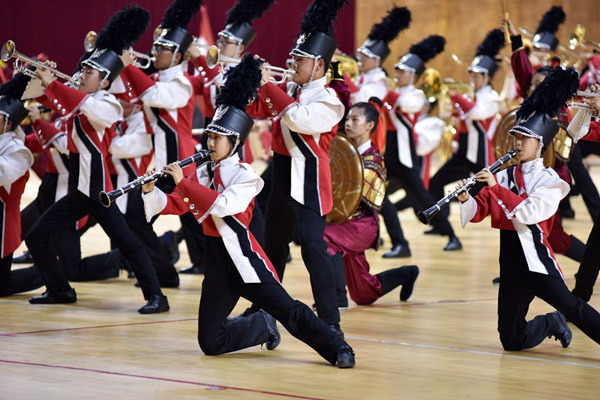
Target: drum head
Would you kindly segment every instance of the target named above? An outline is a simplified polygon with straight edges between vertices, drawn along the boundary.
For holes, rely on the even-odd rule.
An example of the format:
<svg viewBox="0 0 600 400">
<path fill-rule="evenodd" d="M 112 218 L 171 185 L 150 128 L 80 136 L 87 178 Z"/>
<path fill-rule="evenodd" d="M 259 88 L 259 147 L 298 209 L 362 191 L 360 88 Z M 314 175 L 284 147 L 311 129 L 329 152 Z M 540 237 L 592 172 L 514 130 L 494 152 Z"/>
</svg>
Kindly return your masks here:
<svg viewBox="0 0 600 400">
<path fill-rule="evenodd" d="M 349 219 L 354 213 L 359 206 L 362 194 L 363 174 L 363 168 L 360 154 L 352 141 L 342 134 L 338 133 L 331 143 L 329 154 L 332 183 L 332 187 L 333 207 L 326 220 L 327 224 L 335 224 L 343 222 Z"/>
</svg>

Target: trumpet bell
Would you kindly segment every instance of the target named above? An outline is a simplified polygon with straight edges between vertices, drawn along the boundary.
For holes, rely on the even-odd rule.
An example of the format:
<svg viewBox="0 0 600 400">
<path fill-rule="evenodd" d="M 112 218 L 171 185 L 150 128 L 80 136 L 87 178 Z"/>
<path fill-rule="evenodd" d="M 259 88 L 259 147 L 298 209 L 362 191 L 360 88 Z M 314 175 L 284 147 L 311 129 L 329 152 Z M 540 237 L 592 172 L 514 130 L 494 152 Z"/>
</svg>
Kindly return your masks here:
<svg viewBox="0 0 600 400">
<path fill-rule="evenodd" d="M 84 39 L 84 49 L 88 52 L 92 52 L 95 48 L 95 43 L 97 38 L 97 34 L 94 30 L 90 30 L 86 35 Z"/>
<path fill-rule="evenodd" d="M 3 46 L 1 50 L 1 58 L 3 62 L 7 62 L 10 58 L 12 58 L 15 52 L 16 48 L 14 41 L 10 40 L 8 40 Z"/>
</svg>

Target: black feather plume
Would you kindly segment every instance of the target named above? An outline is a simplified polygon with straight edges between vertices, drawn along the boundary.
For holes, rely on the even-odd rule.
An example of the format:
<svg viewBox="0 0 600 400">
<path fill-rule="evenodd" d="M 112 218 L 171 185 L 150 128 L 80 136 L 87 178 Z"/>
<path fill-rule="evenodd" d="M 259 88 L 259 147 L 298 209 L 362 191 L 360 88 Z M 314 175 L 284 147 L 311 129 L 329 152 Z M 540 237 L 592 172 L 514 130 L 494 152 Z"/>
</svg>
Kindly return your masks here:
<svg viewBox="0 0 600 400">
<path fill-rule="evenodd" d="M 274 2 L 274 0 L 240 0 L 228 11 L 226 25 L 233 24 L 239 24 L 245 22 L 252 24 L 253 20 L 260 17 Z"/>
<path fill-rule="evenodd" d="M 418 43 L 411 46 L 409 52 L 416 55 L 425 63 L 443 51 L 445 46 L 446 41 L 444 37 L 437 35 L 430 35 L 430 36 Z"/>
<path fill-rule="evenodd" d="M 130 47 L 139 40 L 140 36 L 148 29 L 150 20 L 148 11 L 134 4 L 131 6 L 125 6 L 110 18 L 106 26 L 98 33 L 95 45 L 97 49 L 110 49 L 119 54 Z"/>
<path fill-rule="evenodd" d="M 300 27 L 300 32 L 304 33 L 321 32 L 333 37 L 334 29 L 332 22 L 336 21 L 338 12 L 342 9 L 345 4 L 351 4 L 346 0 L 314 0 L 307 9 Z"/>
<path fill-rule="evenodd" d="M 173 29 L 177 27 L 180 27 L 187 30 L 188 25 L 191 20 L 199 10 L 202 4 L 202 0 L 176 0 L 170 4 L 164 15 L 160 26 L 165 29 Z"/>
<path fill-rule="evenodd" d="M 375 41 L 383 40 L 386 44 L 395 39 L 399 32 L 409 27 L 411 20 L 411 11 L 406 7 L 394 7 L 382 21 L 378 24 L 373 25 L 368 37 L 368 39 Z"/>
<path fill-rule="evenodd" d="M 527 97 L 521 105 L 516 115 L 518 119 L 528 118 L 535 113 L 544 113 L 554 117 L 566 105 L 566 101 L 570 99 L 577 91 L 579 87 L 579 78 L 577 72 L 572 68 L 564 69 L 557 67 L 539 84 L 529 97 Z"/>
<path fill-rule="evenodd" d="M 477 47 L 476 55 L 486 55 L 494 59 L 505 45 L 504 35 L 500 29 L 494 29 L 488 33 L 486 37 L 482 43 Z"/>
<path fill-rule="evenodd" d="M 8 99 L 15 99 L 19 100 L 23 94 L 31 78 L 28 76 L 21 73 L 16 73 L 13 78 L 5 83 L 0 85 L 0 96 L 4 96 Z"/>
<path fill-rule="evenodd" d="M 565 21 L 566 15 L 562 7 L 558 6 L 553 6 L 550 10 L 546 12 L 542 18 L 536 31 L 536 33 L 542 32 L 546 32 L 555 33 L 558 29 L 560 25 Z"/>
<path fill-rule="evenodd" d="M 225 83 L 222 87 L 220 92 L 216 99 L 216 105 L 220 104 L 231 105 L 239 109 L 244 111 L 249 102 L 253 100 L 257 95 L 257 91 L 260 86 L 260 82 L 262 77 L 261 68 L 262 61 L 255 59 L 253 54 L 247 54 L 237 66 L 228 70 L 225 75 L 226 79 Z"/>
</svg>

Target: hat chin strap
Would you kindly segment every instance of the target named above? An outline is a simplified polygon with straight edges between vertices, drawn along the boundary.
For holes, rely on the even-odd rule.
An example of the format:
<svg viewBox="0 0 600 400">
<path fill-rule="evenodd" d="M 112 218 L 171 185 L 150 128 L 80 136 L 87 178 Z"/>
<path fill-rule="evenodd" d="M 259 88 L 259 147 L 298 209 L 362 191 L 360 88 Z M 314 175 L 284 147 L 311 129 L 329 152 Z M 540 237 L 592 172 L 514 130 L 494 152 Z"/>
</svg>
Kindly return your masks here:
<svg viewBox="0 0 600 400">
<path fill-rule="evenodd" d="M 318 56 L 313 56 L 311 57 L 313 60 L 313 66 L 310 77 L 308 81 L 302 85 L 302 88 L 306 88 L 313 80 L 317 65 L 317 61 L 322 57 Z"/>
<path fill-rule="evenodd" d="M 543 137 L 540 137 L 539 140 L 539 145 L 536 154 L 536 158 L 540 158 L 542 155 L 542 150 L 544 145 L 543 141 Z"/>
</svg>

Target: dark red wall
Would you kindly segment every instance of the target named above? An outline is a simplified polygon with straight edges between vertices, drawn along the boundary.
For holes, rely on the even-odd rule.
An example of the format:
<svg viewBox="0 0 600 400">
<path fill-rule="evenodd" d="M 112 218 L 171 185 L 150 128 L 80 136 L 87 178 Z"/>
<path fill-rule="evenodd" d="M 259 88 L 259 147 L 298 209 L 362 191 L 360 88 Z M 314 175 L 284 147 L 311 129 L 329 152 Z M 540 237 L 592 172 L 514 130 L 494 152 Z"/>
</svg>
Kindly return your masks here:
<svg viewBox="0 0 600 400">
<path fill-rule="evenodd" d="M 86 33 L 90 30 L 100 31 L 111 16 L 121 7 L 132 2 L 120 0 L 52 0 L 4 0 L 1 13 L 0 38 L 1 44 L 10 39 L 14 40 L 18 51 L 28 56 L 34 56 L 41 52 L 47 53 L 51 59 L 57 62 L 59 71 L 70 73 L 83 52 L 83 40 Z M 258 35 L 248 50 L 261 55 L 273 65 L 283 66 L 288 53 L 294 44 L 294 40 L 298 33 L 301 19 L 311 0 L 276 0 L 276 2 L 254 25 Z M 340 13 L 336 27 L 336 38 L 342 51 L 352 53 L 354 49 L 354 5 L 350 4 Z M 149 51 L 152 41 L 152 32 L 159 23 L 165 10 L 169 4 L 169 0 L 138 0 L 137 4 L 149 10 L 151 14 L 151 28 L 142 37 L 134 48 L 139 51 Z M 235 4 L 236 0 L 205 0 L 214 35 L 223 28 L 227 10 Z M 199 31 L 200 17 L 192 19 L 189 28 L 196 36 Z"/>
</svg>

